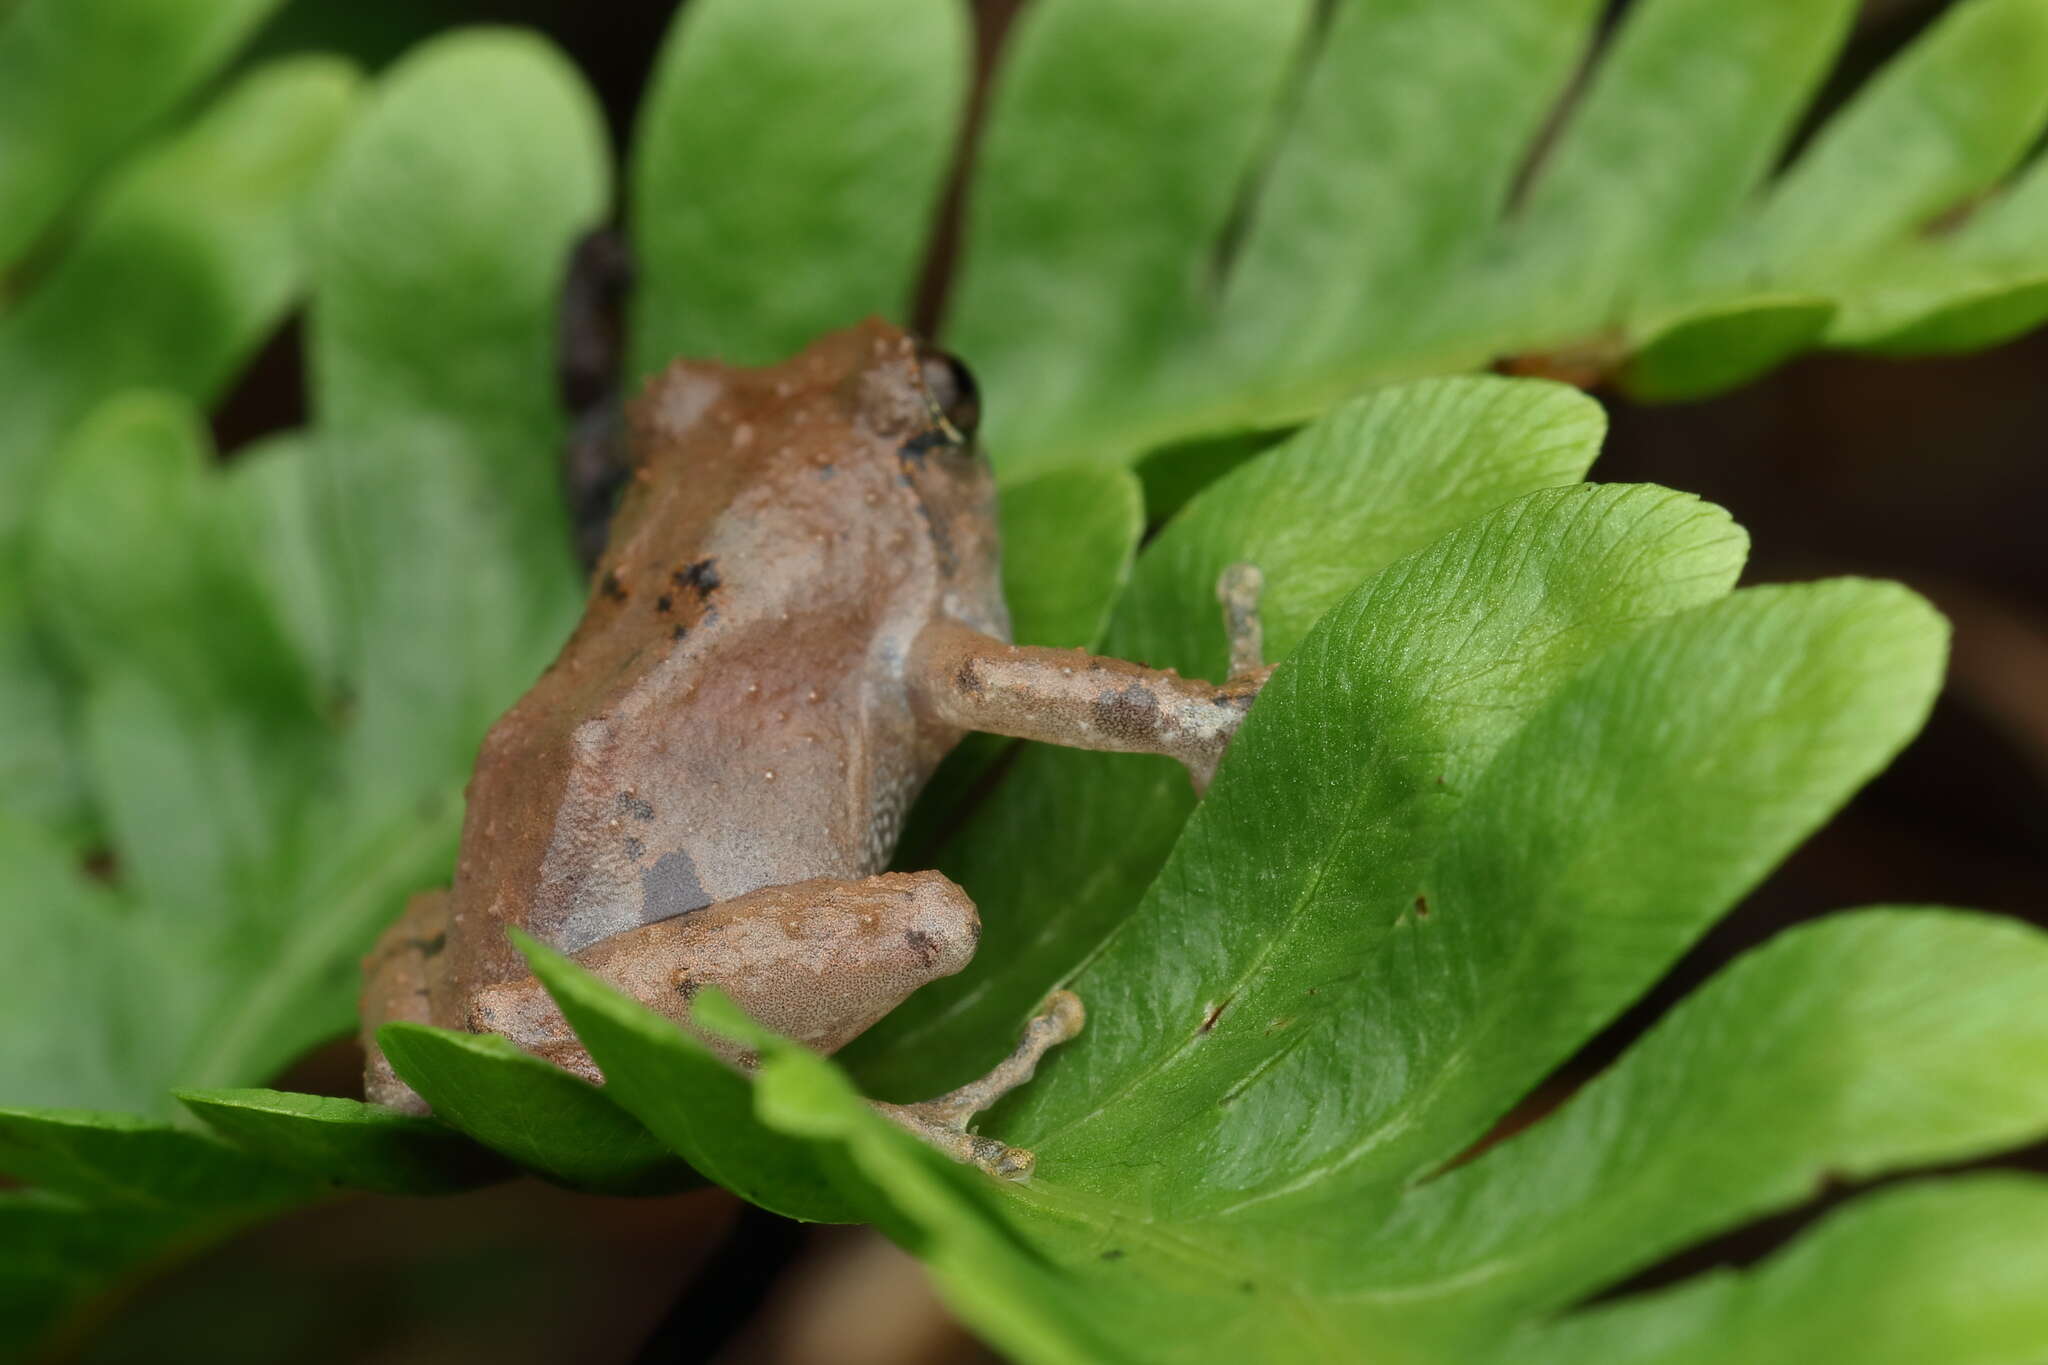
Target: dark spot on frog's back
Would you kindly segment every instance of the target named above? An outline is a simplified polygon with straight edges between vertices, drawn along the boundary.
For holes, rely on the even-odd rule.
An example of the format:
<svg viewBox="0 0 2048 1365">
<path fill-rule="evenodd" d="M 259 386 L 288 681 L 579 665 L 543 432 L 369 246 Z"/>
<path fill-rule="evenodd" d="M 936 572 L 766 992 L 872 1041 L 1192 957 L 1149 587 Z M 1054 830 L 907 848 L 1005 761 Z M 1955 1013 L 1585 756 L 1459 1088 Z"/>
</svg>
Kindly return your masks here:
<svg viewBox="0 0 2048 1365">
<path fill-rule="evenodd" d="M 940 949 L 937 940 L 931 935 L 923 930 L 913 928 L 905 931 L 903 940 L 916 957 L 921 967 L 928 969 L 937 961 Z"/>
<path fill-rule="evenodd" d="M 692 858 L 685 850 L 677 849 L 664 855 L 642 874 L 645 923 L 667 919 L 702 908 L 711 900 L 702 885 Z"/>
<path fill-rule="evenodd" d="M 616 794 L 615 805 L 618 814 L 628 815 L 643 821 L 652 821 L 656 815 L 652 804 L 628 791 L 622 791 Z"/>
<path fill-rule="evenodd" d="M 616 601 L 624 601 L 628 594 L 617 573 L 608 569 L 600 578 L 600 590 L 606 598 Z"/>
<path fill-rule="evenodd" d="M 694 562 L 674 572 L 672 576 L 677 587 L 694 591 L 701 602 L 707 599 L 712 591 L 721 586 L 722 580 L 715 557 Z"/>
</svg>

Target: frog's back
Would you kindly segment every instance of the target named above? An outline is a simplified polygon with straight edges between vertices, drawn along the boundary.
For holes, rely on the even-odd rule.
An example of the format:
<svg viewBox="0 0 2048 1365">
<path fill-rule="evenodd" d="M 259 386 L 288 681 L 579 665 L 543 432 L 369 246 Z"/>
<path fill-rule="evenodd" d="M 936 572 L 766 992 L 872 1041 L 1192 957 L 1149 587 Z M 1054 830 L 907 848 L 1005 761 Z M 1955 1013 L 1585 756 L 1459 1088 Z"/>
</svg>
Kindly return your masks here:
<svg viewBox="0 0 2048 1365">
<path fill-rule="evenodd" d="M 751 371 L 680 361 L 651 383 L 634 411 L 635 475 L 596 573 L 586 616 L 552 668 L 490 731 L 472 781 L 449 938 L 474 980 L 504 979 L 526 970 L 503 942 L 503 926 L 515 924 L 562 951 L 765 886 L 823 876 L 862 877 L 885 865 L 908 802 L 957 735 L 917 722 L 903 682 L 903 662 L 918 631 L 941 609 L 1002 632 L 987 470 L 961 470 L 935 491 L 917 441 L 932 421 L 909 337 L 876 322 L 827 337 L 783 366 Z"/>
</svg>

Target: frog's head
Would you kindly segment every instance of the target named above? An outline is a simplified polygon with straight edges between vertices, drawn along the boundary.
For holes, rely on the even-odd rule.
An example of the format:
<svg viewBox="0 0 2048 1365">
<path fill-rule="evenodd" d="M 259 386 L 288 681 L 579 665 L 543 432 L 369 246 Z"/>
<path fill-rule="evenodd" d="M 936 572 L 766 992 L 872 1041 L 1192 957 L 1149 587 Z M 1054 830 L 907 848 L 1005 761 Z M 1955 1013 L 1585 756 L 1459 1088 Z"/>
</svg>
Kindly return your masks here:
<svg viewBox="0 0 2048 1365">
<path fill-rule="evenodd" d="M 939 610 L 976 628 L 1008 638 L 1008 620 L 1001 593 L 995 479 L 978 439 L 982 405 L 976 380 L 961 360 L 917 337 L 876 319 L 818 344 L 825 347 L 842 338 L 859 340 L 850 350 L 858 356 L 841 388 L 842 400 L 873 439 L 858 457 L 876 462 L 910 518 L 935 573 Z"/>
<path fill-rule="evenodd" d="M 962 362 L 888 322 L 872 319 L 820 338 L 779 365 L 747 369 L 707 361 L 679 360 L 652 381 L 633 410 L 639 475 L 613 524 L 613 546 L 606 561 L 627 588 L 635 564 L 666 563 L 664 547 L 639 544 L 650 537 L 699 543 L 716 528 L 755 536 L 755 550 L 726 549 L 754 567 L 790 557 L 776 546 L 838 545 L 836 569 L 809 567 L 842 587 L 870 595 L 930 594 L 929 607 L 991 634 L 1009 635 L 1001 591 L 993 473 L 977 439 L 981 404 L 974 379 Z M 847 565 L 848 554 L 873 558 L 857 567 Z"/>
<path fill-rule="evenodd" d="M 922 410 L 918 424 L 896 446 L 900 477 L 917 499 L 918 514 L 940 573 L 943 605 L 948 614 L 976 628 L 1008 639 L 1009 623 L 1001 589 L 995 478 L 977 436 L 982 412 L 979 390 L 971 371 L 957 357 L 919 340 L 911 339 L 912 372 Z"/>
</svg>

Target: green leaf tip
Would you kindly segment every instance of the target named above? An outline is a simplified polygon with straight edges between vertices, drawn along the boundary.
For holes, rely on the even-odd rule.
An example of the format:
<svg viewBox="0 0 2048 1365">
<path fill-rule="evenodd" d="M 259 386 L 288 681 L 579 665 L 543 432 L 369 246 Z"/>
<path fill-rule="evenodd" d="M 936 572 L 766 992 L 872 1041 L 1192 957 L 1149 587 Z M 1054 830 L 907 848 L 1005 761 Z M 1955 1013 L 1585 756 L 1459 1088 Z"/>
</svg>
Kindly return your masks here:
<svg viewBox="0 0 2048 1365">
<path fill-rule="evenodd" d="M 24 1180 L 92 1202 L 191 1210 L 280 1208 L 306 1199 L 323 1185 L 206 1136 L 130 1114 L 69 1109 L 0 1109 L 0 1169 Z"/>
<path fill-rule="evenodd" d="M 507 1177 L 512 1168 L 443 1124 L 343 1098 L 298 1094 L 264 1089 L 174 1090 L 175 1098 L 221 1136 L 280 1165 L 369 1191 L 414 1195 L 459 1192 Z"/>
<path fill-rule="evenodd" d="M 495 1035 L 464 1033 L 396 1021 L 378 1029 L 378 1043 L 398 1074 L 430 1103 L 437 1118 L 519 1165 L 569 1187 L 616 1194 L 668 1192 L 697 1184 L 693 1174 L 601 1090 Z"/>
<path fill-rule="evenodd" d="M 1814 296 L 1792 296 L 1745 300 L 1715 307 L 1660 326 L 1641 343 L 1617 375 L 1618 385 L 1632 398 L 1642 401 L 1672 401 L 1708 396 L 1753 379 L 1810 346 L 1825 333 L 1837 310 L 1832 300 Z"/>
</svg>

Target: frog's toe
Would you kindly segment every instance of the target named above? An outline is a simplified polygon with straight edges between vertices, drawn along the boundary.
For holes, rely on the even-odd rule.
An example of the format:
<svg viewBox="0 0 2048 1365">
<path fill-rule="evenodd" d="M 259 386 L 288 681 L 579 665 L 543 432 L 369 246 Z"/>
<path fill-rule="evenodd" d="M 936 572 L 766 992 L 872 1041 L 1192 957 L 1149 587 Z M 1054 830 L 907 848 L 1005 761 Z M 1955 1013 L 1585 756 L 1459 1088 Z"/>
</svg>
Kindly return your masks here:
<svg viewBox="0 0 2048 1365">
<path fill-rule="evenodd" d="M 937 1098 L 908 1106 L 872 1102 L 876 1110 L 959 1162 L 973 1164 L 1001 1180 L 1028 1179 L 1036 1165 L 1034 1153 L 966 1130 L 971 1118 L 1032 1078 L 1039 1060 L 1053 1047 L 1077 1035 L 1085 1023 L 1085 1011 L 1078 996 L 1063 989 L 1052 994 L 1024 1030 L 1023 1037 L 1010 1055 L 985 1075 Z"/>
</svg>

